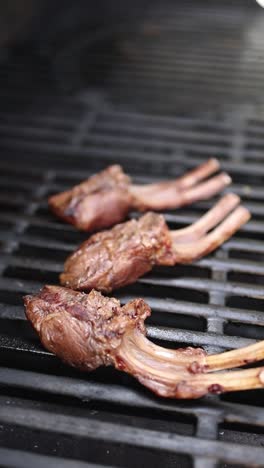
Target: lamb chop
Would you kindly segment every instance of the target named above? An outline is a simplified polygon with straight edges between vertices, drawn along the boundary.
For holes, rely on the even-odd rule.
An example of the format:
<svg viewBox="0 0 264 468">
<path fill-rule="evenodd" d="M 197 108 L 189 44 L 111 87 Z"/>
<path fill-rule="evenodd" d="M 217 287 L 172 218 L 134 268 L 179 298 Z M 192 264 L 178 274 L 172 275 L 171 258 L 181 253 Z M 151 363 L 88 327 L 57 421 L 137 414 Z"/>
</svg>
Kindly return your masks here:
<svg viewBox="0 0 264 468">
<path fill-rule="evenodd" d="M 145 320 L 151 313 L 150 307 L 141 299 L 131 301 L 122 307 L 119 301 L 113 298 L 104 297 L 98 292 L 94 290 L 87 294 L 56 286 L 46 286 L 35 296 L 25 296 L 26 316 L 38 334 L 43 345 L 66 363 L 83 371 L 91 371 L 102 365 L 112 365 L 117 369 L 131 374 L 144 385 L 158 395 L 163 397 L 191 399 L 201 397 L 209 392 L 217 394 L 230 391 L 264 388 L 264 367 L 257 367 L 238 371 L 216 372 L 221 370 L 235 368 L 264 359 L 264 341 L 239 349 L 216 355 L 207 355 L 203 349 L 191 348 L 171 350 L 155 345 L 146 338 Z"/>
<path fill-rule="evenodd" d="M 52 211 L 59 217 L 84 231 L 94 231 L 109 227 L 124 220 L 131 210 L 147 211 L 151 210 L 156 211 L 175 208 L 190 204 L 198 200 L 207 199 L 218 193 L 231 182 L 231 178 L 225 173 L 221 173 L 208 180 L 204 180 L 219 169 L 219 164 L 217 160 L 211 159 L 204 164 L 175 180 L 145 185 L 132 185 L 131 180 L 123 171 L 120 165 L 110 166 L 103 171 L 89 178 L 80 184 L 67 191 L 49 197 L 49 205 Z"/>
<path fill-rule="evenodd" d="M 78 248 L 65 262 L 64 271 L 60 276 L 60 281 L 62 285 L 78 290 L 90 290 L 94 288 L 103 292 L 108 292 L 134 282 L 140 277 L 151 270 L 154 265 L 165 265 L 170 266 L 180 263 L 189 263 L 213 251 L 234 234 L 250 217 L 248 210 L 241 206 L 237 206 L 241 200 L 234 194 L 227 194 L 210 210 L 194 224 L 186 228 L 170 231 L 162 215 L 150 212 L 144 215 L 138 220 L 133 219 L 108 230 L 93 235 Z"/>
</svg>

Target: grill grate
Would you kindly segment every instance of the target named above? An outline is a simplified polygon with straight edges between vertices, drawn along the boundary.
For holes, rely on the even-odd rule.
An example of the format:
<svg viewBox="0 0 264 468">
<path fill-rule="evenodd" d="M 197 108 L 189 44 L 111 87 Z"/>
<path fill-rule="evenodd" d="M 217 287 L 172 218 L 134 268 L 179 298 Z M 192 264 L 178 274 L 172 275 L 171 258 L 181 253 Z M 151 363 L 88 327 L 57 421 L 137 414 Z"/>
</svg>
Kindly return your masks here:
<svg viewBox="0 0 264 468">
<path fill-rule="evenodd" d="M 122 111 L 101 102 L 92 105 L 84 98 L 64 98 L 50 105 L 13 113 L 1 113 L 2 136 L 0 146 L 5 157 L 1 163 L 1 217 L 0 336 L 1 358 L 0 380 L 2 397 L 0 401 L 1 437 L 5 457 L 9 457 L 8 448 L 16 448 L 19 460 L 21 450 L 26 450 L 28 458 L 40 453 L 43 464 L 48 457 L 57 456 L 61 464 L 63 458 L 116 466 L 131 466 L 142 462 L 156 466 L 162 461 L 167 466 L 215 466 L 220 459 L 226 467 L 239 462 L 241 466 L 262 465 L 263 458 L 264 422 L 263 391 L 236 393 L 220 397 L 209 397 L 197 402 L 187 403 L 158 400 L 140 387 L 134 380 L 111 369 L 102 369 L 90 375 L 81 375 L 65 367 L 43 349 L 25 321 L 21 301 L 22 295 L 39 289 L 44 282 L 56 283 L 64 258 L 86 236 L 54 218 L 48 211 L 46 201 L 49 194 L 67 187 L 114 160 L 119 162 L 139 181 L 152 181 L 169 175 L 176 175 L 202 160 L 202 154 L 210 147 L 213 154 L 220 154 L 224 169 L 228 169 L 235 181 L 235 191 L 244 197 L 253 214 L 253 219 L 237 235 L 214 254 L 192 265 L 158 269 L 135 284 L 119 291 L 116 295 L 123 301 L 140 295 L 147 300 L 153 309 L 153 315 L 148 327 L 149 337 L 168 346 L 194 344 L 203 346 L 211 352 L 245 345 L 263 337 L 263 225 L 263 167 L 251 161 L 245 146 L 253 125 L 250 118 L 234 128 L 229 117 L 208 120 L 192 117 L 158 117 Z M 171 227 L 182 227 L 198 218 L 203 211 L 211 206 L 212 201 L 165 214 Z M 238 162 L 236 144 L 238 133 L 242 152 Z M 62 127 L 64 137 L 52 138 Z M 12 432 L 19 434 L 15 447 Z"/>
<path fill-rule="evenodd" d="M 81 69 L 81 76 L 76 78 L 76 85 L 90 83 L 110 94 L 112 102 L 129 105 L 133 109 L 158 113 L 193 112 L 225 110 L 240 112 L 246 107 L 255 107 L 263 116 L 263 73 L 264 69 L 263 52 L 263 12 L 256 3 L 249 0 L 230 2 L 218 2 L 214 0 L 195 1 L 189 0 L 183 3 L 178 1 L 154 2 L 148 10 L 142 12 L 141 20 L 136 28 L 125 25 L 123 33 L 111 41 L 107 38 L 99 50 L 92 53 L 85 43 L 77 41 L 72 50 L 72 61 L 69 62 L 69 55 L 60 61 L 59 77 L 64 83 L 66 75 L 73 76 L 72 70 Z"/>
<path fill-rule="evenodd" d="M 263 85 L 259 78 L 253 85 L 252 76 L 260 76 L 264 64 L 259 54 L 263 36 L 255 20 L 260 11 L 249 8 L 249 1 L 221 3 L 212 1 L 198 7 L 187 1 L 177 17 L 173 3 L 167 8 L 152 7 L 132 34 L 120 32 L 119 47 L 141 48 L 142 57 L 126 60 L 123 52 L 114 63 L 114 53 L 107 58 L 114 65 L 103 87 L 87 88 L 72 96 L 60 95 L 44 65 L 34 69 L 34 57 L 15 66 L 11 59 L 1 73 L 0 150 L 0 408 L 0 466 L 17 467 L 41 466 L 82 467 L 111 467 L 158 466 L 189 468 L 220 468 L 263 466 L 264 452 L 264 391 L 238 392 L 222 396 L 211 396 L 192 402 L 170 401 L 155 398 L 130 377 L 111 369 L 100 369 L 90 375 L 81 374 L 65 366 L 43 348 L 25 320 L 21 298 L 26 293 L 36 292 L 44 283 L 55 283 L 65 258 L 86 236 L 52 216 L 47 207 L 47 197 L 76 183 L 113 162 L 119 163 L 139 182 L 148 182 L 178 175 L 212 156 L 217 156 L 234 181 L 232 189 L 241 196 L 253 215 L 252 220 L 218 251 L 193 265 L 157 269 L 136 283 L 115 293 L 123 302 L 141 295 L 150 305 L 154 312 L 148 323 L 148 334 L 153 340 L 166 346 L 201 345 L 210 352 L 239 347 L 264 338 L 263 294 L 264 224 L 264 183 Z M 183 227 L 195 220 L 214 203 L 205 201 L 184 209 L 164 213 L 171 228 Z M 237 63 L 233 60 L 241 50 L 245 53 L 241 83 L 237 86 Z M 241 38 L 247 27 L 257 42 L 247 49 Z M 193 73 L 206 77 L 207 93 L 193 81 Z M 183 67 L 174 88 L 168 88 L 179 65 Z M 178 93 L 189 71 L 191 76 L 183 93 Z M 209 32 L 213 44 L 206 44 L 204 39 Z M 106 51 L 96 52 L 103 63 Z M 142 62 L 147 53 L 152 60 Z M 185 40 L 182 34 L 183 30 L 189 34 Z M 200 28 L 204 33 L 198 42 Z M 148 34 L 148 42 L 141 41 Z"/>
</svg>

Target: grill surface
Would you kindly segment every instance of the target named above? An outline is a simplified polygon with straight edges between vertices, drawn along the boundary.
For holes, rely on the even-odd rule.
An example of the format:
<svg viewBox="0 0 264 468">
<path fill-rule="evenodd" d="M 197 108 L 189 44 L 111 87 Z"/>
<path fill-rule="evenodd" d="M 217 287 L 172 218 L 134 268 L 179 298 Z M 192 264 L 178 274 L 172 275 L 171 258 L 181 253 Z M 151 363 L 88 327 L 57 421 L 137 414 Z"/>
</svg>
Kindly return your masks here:
<svg viewBox="0 0 264 468">
<path fill-rule="evenodd" d="M 212 156 L 217 156 L 234 180 L 233 190 L 241 196 L 253 215 L 252 221 L 218 251 L 193 265 L 158 269 L 135 284 L 115 293 L 122 302 L 140 296 L 147 300 L 154 312 L 148 323 L 148 335 L 155 341 L 171 347 L 193 344 L 204 347 L 210 352 L 239 347 L 264 338 L 263 294 L 264 224 L 264 177 L 263 154 L 264 140 L 260 88 L 252 87 L 260 105 L 257 113 L 254 102 L 246 106 L 235 100 L 231 111 L 222 112 L 190 112 L 189 99 L 185 101 L 187 112 L 176 112 L 172 115 L 161 115 L 168 103 L 162 108 L 158 99 L 154 110 L 147 99 L 141 103 L 135 99 L 133 106 L 124 98 L 123 105 L 114 101 L 111 89 L 86 89 L 73 96 L 61 96 L 52 84 L 47 85 L 47 72 L 45 67 L 32 71 L 23 58 L 21 66 L 14 67 L 11 60 L 1 75 L 0 143 L 0 349 L 0 465 L 11 467 L 48 466 L 74 467 L 93 466 L 132 467 L 137 466 L 203 468 L 243 466 L 264 466 L 264 390 L 209 397 L 193 402 L 169 401 L 156 398 L 129 377 L 112 369 L 101 369 L 89 375 L 81 374 L 65 366 L 43 349 L 25 319 L 21 299 L 25 293 L 35 292 L 45 283 L 55 284 L 65 258 L 86 236 L 54 218 L 48 211 L 47 198 L 50 194 L 69 187 L 113 162 L 121 163 L 136 181 L 149 181 L 176 176 Z M 213 201 L 196 204 L 189 208 L 166 213 L 166 219 L 172 228 L 182 227 L 194 221 L 212 205 Z M 172 14 L 170 9 L 160 17 L 161 30 L 159 38 L 163 41 L 163 28 L 170 30 Z M 172 102 L 177 102 L 177 86 L 173 89 Z M 132 90 L 127 86 L 126 91 L 132 102 Z M 235 16 L 231 6 L 230 24 Z M 120 63 L 112 72 L 118 73 Z M 226 5 L 222 12 L 227 17 Z M 141 113 L 142 105 L 148 112 Z M 247 2 L 242 2 L 243 12 Z"/>
<path fill-rule="evenodd" d="M 222 1 L 212 0 L 176 2 L 151 2 L 149 9 L 143 9 L 141 18 L 136 27 L 130 26 L 120 27 L 121 31 L 117 37 L 102 39 L 98 48 L 93 54 L 80 38 L 73 44 L 71 52 L 72 61 L 69 61 L 69 50 L 66 55 L 61 54 L 58 66 L 58 75 L 65 84 L 65 75 L 73 76 L 71 68 L 81 70 L 81 84 L 92 83 L 97 87 L 110 95 L 112 102 L 129 105 L 131 108 L 158 113 L 193 112 L 199 110 L 205 112 L 211 110 L 240 111 L 252 106 L 263 115 L 264 91 L 263 77 L 264 67 L 263 45 L 264 37 L 264 13 L 254 1 L 248 0 Z"/>
</svg>

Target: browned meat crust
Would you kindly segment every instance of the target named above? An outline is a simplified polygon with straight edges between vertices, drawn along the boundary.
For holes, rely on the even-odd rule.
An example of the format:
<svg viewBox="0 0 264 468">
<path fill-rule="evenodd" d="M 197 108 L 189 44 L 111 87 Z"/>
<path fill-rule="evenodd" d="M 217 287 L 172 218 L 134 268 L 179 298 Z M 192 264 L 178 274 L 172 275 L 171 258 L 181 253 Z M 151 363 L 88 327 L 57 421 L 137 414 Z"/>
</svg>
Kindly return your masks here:
<svg viewBox="0 0 264 468">
<path fill-rule="evenodd" d="M 80 184 L 65 192 L 54 195 L 49 198 L 49 205 L 51 209 L 57 216 L 74 225 L 79 229 L 87 231 L 94 231 L 111 226 L 124 220 L 129 211 L 136 209 L 142 211 L 153 210 L 157 211 L 168 208 L 175 208 L 192 203 L 197 200 L 209 198 L 220 191 L 232 181 L 227 174 L 222 173 L 208 180 L 203 180 L 219 169 L 219 164 L 216 160 L 212 159 L 176 180 L 148 185 L 132 185 L 130 178 L 125 174 L 119 165 L 114 165 L 91 177 Z"/>
<path fill-rule="evenodd" d="M 162 215 L 152 213 L 148 213 L 137 221 L 133 220 L 127 222 L 116 226 L 110 230 L 95 234 L 78 248 L 68 259 L 65 264 L 64 272 L 60 277 L 61 283 L 74 289 L 83 290 L 89 290 L 95 288 L 101 291 L 107 292 L 117 288 L 134 282 L 139 277 L 151 270 L 154 264 L 158 263 L 174 265 L 174 256 L 172 248 L 172 242 L 168 228 Z"/>
<path fill-rule="evenodd" d="M 238 367 L 261 360 L 264 356 L 264 345 L 263 341 L 241 349 L 209 356 L 201 349 L 190 348 L 174 350 L 162 348 L 148 341 L 145 335 L 144 321 L 150 314 L 150 307 L 141 299 L 136 299 L 122 307 L 117 299 L 104 297 L 96 291 L 91 291 L 88 295 L 60 287 L 46 285 L 37 296 L 25 296 L 26 314 L 40 338 L 44 346 L 68 364 L 84 371 L 90 371 L 102 365 L 111 365 L 134 376 L 144 385 L 160 396 L 172 398 L 197 398 L 209 393 L 221 393 L 227 391 L 264 388 L 264 367 L 259 367 L 245 370 L 219 373 L 215 371 Z"/>
<path fill-rule="evenodd" d="M 122 221 L 130 210 L 131 204 L 131 197 L 128 191 L 128 187 L 130 183 L 130 178 L 124 174 L 121 167 L 117 165 L 112 165 L 105 170 L 93 176 L 70 190 L 53 196 L 49 198 L 49 206 L 56 215 L 68 222 L 74 225 L 79 229 L 87 231 L 99 230 Z"/>
<path fill-rule="evenodd" d="M 189 263 L 209 253 L 215 249 L 235 233 L 250 217 L 249 212 L 241 206 L 236 208 L 240 200 L 235 194 L 229 194 L 224 197 L 206 214 L 196 223 L 185 229 L 174 231 L 170 231 L 163 216 L 155 213 L 147 213 L 138 220 L 132 220 L 116 226 L 110 230 L 95 234 L 80 246 L 65 262 L 64 271 L 60 276 L 61 284 L 70 288 L 80 290 L 90 290 L 94 288 L 103 292 L 108 292 L 134 282 L 140 277 L 151 270 L 154 265 L 174 265 L 178 263 Z M 221 224 L 208 234 L 207 232 L 222 220 Z"/>
<path fill-rule="evenodd" d="M 122 307 L 117 299 L 105 297 L 95 291 L 91 291 L 89 295 L 64 288 L 55 286 L 45 286 L 37 296 L 25 296 L 26 315 L 39 335 L 41 342 L 47 349 L 55 354 L 68 364 L 84 371 L 93 370 L 99 366 L 112 364 L 111 353 L 120 346 L 122 336 L 129 327 L 138 327 L 145 334 L 144 320 L 150 313 L 150 308 L 142 299 L 135 300 Z"/>
</svg>

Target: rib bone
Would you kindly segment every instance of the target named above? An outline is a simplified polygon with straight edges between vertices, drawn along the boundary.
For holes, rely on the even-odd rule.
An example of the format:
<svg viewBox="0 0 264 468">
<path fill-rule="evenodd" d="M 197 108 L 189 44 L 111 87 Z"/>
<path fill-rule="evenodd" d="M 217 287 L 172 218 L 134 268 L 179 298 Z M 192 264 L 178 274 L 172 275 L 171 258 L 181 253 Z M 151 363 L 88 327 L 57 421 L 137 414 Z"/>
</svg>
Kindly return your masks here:
<svg viewBox="0 0 264 468">
<path fill-rule="evenodd" d="M 219 162 L 214 159 L 210 159 L 204 164 L 189 172 L 180 178 L 173 181 L 169 181 L 145 185 L 131 185 L 130 192 L 133 196 L 133 207 L 141 211 L 145 211 L 149 210 L 158 211 L 178 208 L 195 202 L 196 201 L 210 198 L 218 193 L 231 183 L 231 179 L 228 174 L 222 173 L 208 180 L 202 181 L 207 177 L 211 175 L 219 169 Z"/>
<path fill-rule="evenodd" d="M 190 348 L 173 351 L 171 351 L 171 358 L 174 353 L 172 360 L 165 357 L 168 350 L 164 349 L 162 359 L 155 351 L 155 346 L 144 337 L 144 341 L 137 338 L 139 333 L 136 329 L 124 335 L 123 340 L 118 353 L 117 368 L 121 362 L 120 370 L 125 370 L 133 375 L 144 385 L 156 393 L 160 396 L 172 398 L 197 398 L 209 393 L 214 393 L 219 394 L 224 392 L 253 389 L 264 388 L 264 367 L 237 371 L 216 373 L 211 371 L 216 370 L 220 367 L 222 369 L 238 367 L 246 363 L 248 348 L 233 351 L 226 366 L 227 353 L 211 356 L 202 355 L 202 350 Z M 262 353 L 256 354 L 252 360 L 252 363 L 264 358 L 264 343 L 261 343 Z M 216 358 L 217 364 L 216 368 L 208 366 L 207 362 L 213 362 Z M 244 355 L 244 360 L 241 359 L 241 354 Z M 158 347 L 160 352 L 162 348 Z M 254 354 L 254 347 L 252 351 Z"/>
<path fill-rule="evenodd" d="M 264 341 L 240 349 L 209 356 L 200 348 L 190 348 L 173 350 L 160 347 L 149 341 L 145 336 L 144 321 L 151 311 L 147 304 L 141 299 L 134 300 L 122 307 L 116 299 L 103 297 L 99 292 L 91 291 L 88 295 L 60 287 L 52 286 L 45 286 L 38 295 L 25 297 L 26 314 L 40 338 L 44 346 L 68 364 L 85 371 L 90 371 L 102 365 L 113 365 L 116 369 L 127 372 L 137 378 L 140 382 L 159 396 L 173 398 L 198 398 L 208 393 L 220 393 L 232 391 L 264 388 L 264 367 L 260 367 L 236 371 L 216 372 L 220 370 L 231 369 L 264 359 Z"/>
<path fill-rule="evenodd" d="M 124 220 L 129 212 L 136 209 L 141 211 L 169 209 L 189 204 L 197 200 L 207 199 L 221 191 L 232 182 L 228 174 L 222 173 L 207 180 L 205 179 L 219 170 L 219 162 L 214 159 L 210 160 L 176 180 L 146 185 L 132 185 L 130 178 L 125 174 L 119 165 L 110 166 L 103 171 L 93 176 L 69 190 L 49 197 L 49 206 L 57 216 L 74 225 L 79 229 L 87 231 L 94 231 L 106 228 Z"/>
<path fill-rule="evenodd" d="M 170 231 L 163 216 L 153 213 L 147 213 L 138 220 L 132 220 L 116 226 L 111 230 L 106 231 L 93 235 L 76 250 L 66 261 L 63 272 L 60 276 L 61 284 L 70 288 L 80 290 L 90 290 L 94 288 L 103 292 L 109 292 L 115 289 L 132 283 L 152 269 L 154 265 L 165 265 L 170 266 L 182 263 L 189 263 L 213 251 L 234 234 L 250 217 L 248 210 L 241 206 L 237 207 L 240 201 L 239 197 L 233 194 L 227 194 L 219 202 L 198 221 L 191 226 L 175 231 Z"/>
</svg>

